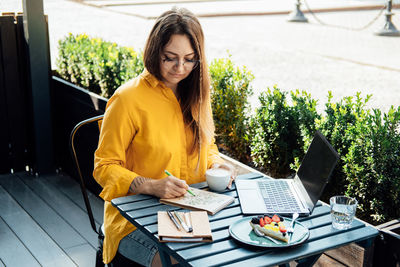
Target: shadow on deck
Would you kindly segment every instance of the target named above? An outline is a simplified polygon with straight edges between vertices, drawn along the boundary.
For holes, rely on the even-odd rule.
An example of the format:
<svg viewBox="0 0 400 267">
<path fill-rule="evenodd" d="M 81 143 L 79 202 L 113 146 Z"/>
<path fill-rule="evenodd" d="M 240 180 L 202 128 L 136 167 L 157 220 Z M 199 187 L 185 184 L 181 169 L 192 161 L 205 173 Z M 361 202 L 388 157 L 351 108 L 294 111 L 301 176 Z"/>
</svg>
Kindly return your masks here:
<svg viewBox="0 0 400 267">
<path fill-rule="evenodd" d="M 24 172 L 12 174 L 0 175 L 0 266 L 94 266 L 97 243 L 97 236 L 91 229 L 81 193 L 78 183 L 69 176 L 64 174 L 41 176 L 36 177 Z M 96 223 L 101 224 L 103 216 L 103 201 L 89 192 L 89 194 Z"/>
</svg>

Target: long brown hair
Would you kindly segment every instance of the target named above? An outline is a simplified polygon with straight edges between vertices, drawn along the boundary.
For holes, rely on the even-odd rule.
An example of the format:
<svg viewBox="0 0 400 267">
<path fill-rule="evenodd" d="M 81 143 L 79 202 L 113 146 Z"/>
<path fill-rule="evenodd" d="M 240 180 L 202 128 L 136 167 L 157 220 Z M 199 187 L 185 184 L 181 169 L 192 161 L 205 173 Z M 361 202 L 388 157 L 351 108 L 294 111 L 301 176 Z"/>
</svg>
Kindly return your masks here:
<svg viewBox="0 0 400 267">
<path fill-rule="evenodd" d="M 177 34 L 187 35 L 196 54 L 196 59 L 200 60 L 199 65 L 193 69 L 187 78 L 179 82 L 177 89 L 177 96 L 180 103 L 185 124 L 193 131 L 194 137 L 194 141 L 192 145 L 191 153 L 202 146 L 203 140 L 208 144 L 213 136 L 214 132 L 214 124 L 212 118 L 210 100 L 210 81 L 207 63 L 204 50 L 204 35 L 200 23 L 193 13 L 184 8 L 178 9 L 174 9 L 167 11 L 158 17 L 151 31 L 144 49 L 144 63 L 147 70 L 158 79 L 162 80 L 160 68 L 161 56 L 164 48 L 168 43 L 172 35 Z"/>
</svg>

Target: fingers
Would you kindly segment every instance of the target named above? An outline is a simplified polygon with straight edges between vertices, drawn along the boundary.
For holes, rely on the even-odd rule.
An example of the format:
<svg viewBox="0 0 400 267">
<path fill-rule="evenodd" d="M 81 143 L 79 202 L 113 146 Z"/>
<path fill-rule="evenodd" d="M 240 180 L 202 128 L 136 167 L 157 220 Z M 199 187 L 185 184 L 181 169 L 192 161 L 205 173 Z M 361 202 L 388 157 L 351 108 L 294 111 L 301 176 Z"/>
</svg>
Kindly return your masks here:
<svg viewBox="0 0 400 267">
<path fill-rule="evenodd" d="M 229 182 L 227 187 L 229 188 L 227 189 L 231 189 L 232 184 L 234 180 L 234 179 L 232 176 Z"/>
<path fill-rule="evenodd" d="M 173 176 L 169 176 L 163 179 L 168 179 L 165 181 L 172 183 L 171 186 L 179 187 L 185 189 L 183 190 L 187 190 L 189 187 L 186 182 L 185 180 L 182 180 Z"/>
<path fill-rule="evenodd" d="M 220 164 L 216 163 L 211 167 L 214 168 L 219 168 L 227 170 L 231 173 L 231 178 L 229 182 L 227 187 L 230 189 L 234 180 L 235 180 L 237 175 L 237 171 L 235 167 L 232 165 L 228 163 L 224 163 Z"/>
<path fill-rule="evenodd" d="M 159 190 L 161 199 L 162 198 L 170 198 L 177 197 L 181 196 L 185 194 L 188 188 L 188 186 L 184 180 L 181 180 L 173 176 L 169 176 L 165 178 L 160 180 L 160 186 L 161 188 Z"/>
<path fill-rule="evenodd" d="M 226 169 L 227 170 L 231 172 L 231 178 L 234 180 L 235 179 L 237 175 L 237 171 L 235 167 L 232 165 L 228 163 L 221 163 L 223 164 L 218 164 L 218 168 Z"/>
<path fill-rule="evenodd" d="M 178 187 L 180 187 L 186 190 L 188 189 L 188 185 L 187 185 L 186 181 L 182 180 L 172 176 L 169 177 L 173 179 L 171 181 Z"/>
</svg>

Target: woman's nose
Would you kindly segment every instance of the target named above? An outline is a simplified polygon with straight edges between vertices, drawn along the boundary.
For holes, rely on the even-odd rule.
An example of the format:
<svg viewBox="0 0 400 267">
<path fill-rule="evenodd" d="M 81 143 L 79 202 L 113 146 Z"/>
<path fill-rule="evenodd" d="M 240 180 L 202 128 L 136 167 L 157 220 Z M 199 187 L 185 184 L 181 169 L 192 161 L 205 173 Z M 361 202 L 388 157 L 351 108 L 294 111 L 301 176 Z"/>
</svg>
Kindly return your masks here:
<svg viewBox="0 0 400 267">
<path fill-rule="evenodd" d="M 175 63 L 175 68 L 178 70 L 184 69 L 185 68 L 184 64 L 185 62 L 184 60 L 180 61 L 182 60 L 177 60 L 176 65 Z"/>
</svg>

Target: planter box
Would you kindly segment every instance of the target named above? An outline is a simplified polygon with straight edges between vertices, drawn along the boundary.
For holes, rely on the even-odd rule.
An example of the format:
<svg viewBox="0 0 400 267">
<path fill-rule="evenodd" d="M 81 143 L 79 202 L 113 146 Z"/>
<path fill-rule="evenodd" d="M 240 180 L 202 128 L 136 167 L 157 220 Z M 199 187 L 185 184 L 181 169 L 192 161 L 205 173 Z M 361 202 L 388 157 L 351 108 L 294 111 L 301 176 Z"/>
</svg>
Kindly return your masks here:
<svg viewBox="0 0 400 267">
<path fill-rule="evenodd" d="M 380 232 L 380 236 L 376 239 L 375 243 L 374 262 L 374 266 L 400 266 L 400 219 L 396 219 L 381 225 L 377 226 Z"/>
<path fill-rule="evenodd" d="M 74 178 L 78 177 L 73 163 L 69 147 L 69 139 L 71 131 L 76 124 L 85 119 L 95 116 L 103 114 L 107 103 L 107 99 L 75 85 L 58 77 L 53 76 L 51 81 L 52 83 L 52 96 L 53 124 L 55 159 L 55 164 L 64 171 Z M 87 177 L 87 184 L 89 189 L 97 195 L 101 190 L 100 186 L 96 183 L 92 177 L 93 163 L 93 151 L 89 151 L 84 149 L 80 150 L 78 141 L 88 147 L 93 147 L 97 146 L 98 140 L 98 128 L 94 125 L 91 129 L 84 131 L 85 136 L 80 136 L 77 142 L 77 150 L 79 157 L 83 177 Z"/>
</svg>

